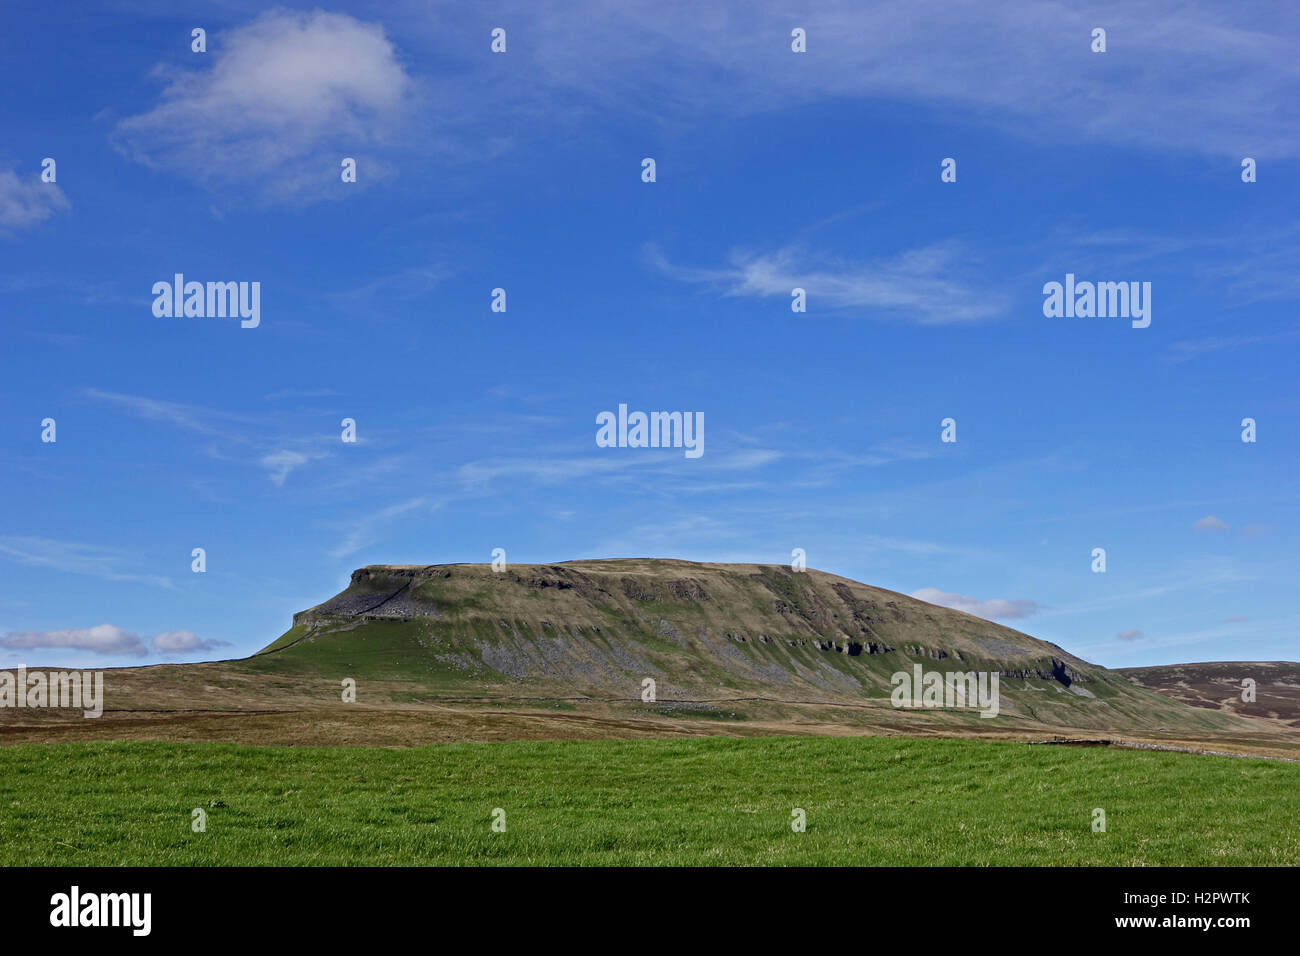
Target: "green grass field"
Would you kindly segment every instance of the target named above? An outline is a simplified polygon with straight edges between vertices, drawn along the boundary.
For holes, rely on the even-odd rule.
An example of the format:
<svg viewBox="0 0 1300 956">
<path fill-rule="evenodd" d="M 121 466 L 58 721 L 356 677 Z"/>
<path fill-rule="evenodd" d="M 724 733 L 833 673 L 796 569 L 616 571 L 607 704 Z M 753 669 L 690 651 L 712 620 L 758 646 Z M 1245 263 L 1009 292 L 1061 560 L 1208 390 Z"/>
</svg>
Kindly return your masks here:
<svg viewBox="0 0 1300 956">
<path fill-rule="evenodd" d="M 129 743 L 0 747 L 0 865 L 410 865 L 443 864 L 1233 865 L 1300 865 L 1300 764 L 1155 752 L 1049 747 L 961 740 L 882 738 L 691 739 L 687 740 L 460 744 L 408 749 L 261 748 L 221 744 Z M 191 832 L 192 808 L 207 810 L 207 832 Z M 806 810 L 807 832 L 792 831 L 792 809 Z M 1105 809 L 1107 832 L 1093 833 L 1092 812 Z M 506 832 L 492 832 L 493 808 L 505 810 Z"/>
</svg>

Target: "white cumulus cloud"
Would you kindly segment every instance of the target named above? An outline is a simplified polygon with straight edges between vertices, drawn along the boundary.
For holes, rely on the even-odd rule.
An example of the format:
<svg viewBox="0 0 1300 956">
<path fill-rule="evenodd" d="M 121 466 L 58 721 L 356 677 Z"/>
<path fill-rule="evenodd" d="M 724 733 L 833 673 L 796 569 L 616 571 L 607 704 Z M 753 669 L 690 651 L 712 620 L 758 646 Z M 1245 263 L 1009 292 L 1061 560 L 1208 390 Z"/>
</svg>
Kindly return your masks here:
<svg viewBox="0 0 1300 956">
<path fill-rule="evenodd" d="M 1036 602 L 1024 599 L 1014 600 L 1001 599 L 983 600 L 969 596 L 927 587 L 912 592 L 911 596 L 926 602 L 947 607 L 987 619 L 1017 619 L 1029 617 L 1041 611 L 1041 606 Z"/>
<path fill-rule="evenodd" d="M 165 654 L 171 654 L 202 650 L 207 650 L 222 646 L 229 646 L 228 642 L 201 639 L 191 631 L 182 629 L 158 634 L 153 638 L 151 642 L 154 649 Z"/>
<path fill-rule="evenodd" d="M 52 649 L 85 651 L 105 655 L 142 657 L 148 654 L 148 644 L 157 652 L 170 655 L 229 646 L 228 642 L 202 639 L 191 631 L 182 629 L 158 634 L 146 643 L 141 636 L 111 624 L 103 624 L 90 627 L 42 631 L 10 632 L 0 638 L 0 647 L 12 650 L 29 650 Z"/>
<path fill-rule="evenodd" d="M 146 648 L 139 636 L 108 623 L 90 627 L 44 631 L 12 632 L 0 639 L 0 646 L 10 649 L 73 649 L 108 655 L 120 655 L 143 656 L 147 653 Z"/>
<path fill-rule="evenodd" d="M 389 139 L 399 127 L 412 95 L 412 82 L 381 26 L 334 13 L 274 11 L 210 40 L 203 67 L 193 71 L 155 70 L 167 82 L 159 103 L 147 112 L 124 119 L 117 125 L 117 142 L 131 156 L 151 166 L 178 170 L 209 186 L 258 184 L 275 199 L 302 195 L 339 181 L 341 158 Z"/>
</svg>

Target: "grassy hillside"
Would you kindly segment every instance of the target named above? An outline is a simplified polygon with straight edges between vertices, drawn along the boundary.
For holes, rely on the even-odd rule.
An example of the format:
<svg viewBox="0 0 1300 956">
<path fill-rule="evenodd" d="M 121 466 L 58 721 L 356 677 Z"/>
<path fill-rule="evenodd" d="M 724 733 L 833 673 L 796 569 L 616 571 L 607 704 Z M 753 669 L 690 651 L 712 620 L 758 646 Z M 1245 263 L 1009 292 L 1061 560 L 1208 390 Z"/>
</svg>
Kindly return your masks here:
<svg viewBox="0 0 1300 956">
<path fill-rule="evenodd" d="M 465 744 L 410 749 L 242 747 L 223 744 L 85 744 L 0 747 L 0 865 L 503 864 L 1299 865 L 1300 764 L 1135 751 L 966 741 L 862 738 L 706 739 L 623 742 Z M 191 831 L 193 808 L 207 812 L 206 833 Z M 1092 832 L 1093 809 L 1106 811 L 1106 833 Z M 790 828 L 796 807 L 806 812 L 806 833 Z M 490 828 L 495 808 L 505 810 L 505 833 Z"/>
<path fill-rule="evenodd" d="M 1221 731 L 1241 728 L 1232 716 L 1183 706 L 1024 633 L 952 610 L 818 571 L 797 573 L 783 566 L 704 564 L 653 559 L 516 566 L 496 574 L 487 565 L 376 566 L 359 569 L 344 592 L 296 617 L 292 629 L 241 666 L 248 672 L 281 677 L 323 676 L 412 684 L 412 696 L 582 697 L 608 701 L 639 702 L 644 678 L 654 679 L 660 704 L 713 708 L 737 699 L 890 707 L 891 675 L 921 665 L 927 670 L 999 672 L 1002 721 L 1097 729 Z M 982 720 L 968 710 L 950 715 L 956 724 Z"/>
</svg>

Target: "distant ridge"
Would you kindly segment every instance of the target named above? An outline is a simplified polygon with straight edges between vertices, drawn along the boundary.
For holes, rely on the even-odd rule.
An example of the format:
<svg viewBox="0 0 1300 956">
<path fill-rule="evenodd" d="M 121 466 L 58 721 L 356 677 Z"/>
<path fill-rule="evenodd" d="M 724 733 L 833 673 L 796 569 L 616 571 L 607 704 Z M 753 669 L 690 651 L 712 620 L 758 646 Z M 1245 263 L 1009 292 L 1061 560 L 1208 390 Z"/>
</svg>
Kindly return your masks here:
<svg viewBox="0 0 1300 956">
<path fill-rule="evenodd" d="M 1116 673 L 1122 674 L 1141 686 L 1195 707 L 1275 721 L 1289 728 L 1300 729 L 1300 663 L 1283 661 L 1259 662 L 1209 662 L 1117 669 Z M 1254 681 L 1254 700 L 1243 700 L 1243 680 Z"/>
</svg>

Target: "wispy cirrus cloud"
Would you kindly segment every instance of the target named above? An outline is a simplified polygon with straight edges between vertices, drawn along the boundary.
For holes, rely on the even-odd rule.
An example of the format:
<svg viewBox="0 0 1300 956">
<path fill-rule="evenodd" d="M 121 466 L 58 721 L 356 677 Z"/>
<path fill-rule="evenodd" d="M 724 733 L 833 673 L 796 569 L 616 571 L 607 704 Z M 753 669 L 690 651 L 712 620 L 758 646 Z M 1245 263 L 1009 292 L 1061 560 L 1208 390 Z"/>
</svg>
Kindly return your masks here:
<svg viewBox="0 0 1300 956">
<path fill-rule="evenodd" d="M 441 261 L 437 261 L 410 266 L 400 271 L 384 275 L 347 290 L 330 294 L 327 299 L 337 307 L 353 312 L 363 308 L 369 316 L 382 316 L 396 304 L 406 303 L 429 296 L 437 287 L 456 272 L 455 268 Z"/>
<path fill-rule="evenodd" d="M 950 241 L 908 250 L 891 257 L 864 262 L 850 262 L 792 246 L 765 253 L 733 251 L 726 265 L 716 268 L 685 267 L 671 263 L 656 246 L 645 247 L 649 263 L 673 279 L 708 286 L 724 296 L 790 299 L 794 288 L 805 289 L 809 313 L 825 310 L 866 310 L 873 317 L 905 317 L 927 325 L 975 321 L 995 317 L 1007 307 L 1006 296 L 980 282 L 971 266 L 971 254 L 959 243 Z"/>
<path fill-rule="evenodd" d="M 1293 225 L 1265 228 L 1252 221 L 1208 235 L 1160 234 L 1145 230 L 1125 229 L 1098 230 L 1074 237 L 1061 232 L 1054 240 L 1078 251 L 1072 263 L 1076 272 L 1142 266 L 1145 270 L 1162 264 L 1183 272 L 1189 259 L 1197 261 L 1191 288 L 1208 292 L 1227 305 L 1240 306 L 1283 300 L 1293 300 L 1300 295 L 1300 282 L 1293 265 L 1300 253 L 1300 228 Z M 1178 362 L 1209 352 L 1263 342 L 1293 339 L 1299 334 L 1293 329 L 1284 327 L 1278 330 L 1264 330 L 1248 335 L 1233 334 L 1172 342 L 1168 358 Z"/>
<path fill-rule="evenodd" d="M 652 468 L 661 463 L 650 456 L 623 456 L 548 457 L 544 456 L 483 459 L 465 463 L 456 469 L 455 476 L 463 490 L 482 488 L 499 479 L 521 479 L 543 484 L 553 484 L 592 479 L 622 473 L 631 468 Z"/>
<path fill-rule="evenodd" d="M 169 577 L 135 573 L 127 569 L 133 562 L 132 556 L 118 549 L 32 536 L 0 536 L 0 557 L 25 565 L 96 577 L 110 581 L 140 583 L 166 588 L 174 587 Z"/>
<path fill-rule="evenodd" d="M 300 451 L 286 450 L 281 449 L 265 455 L 260 459 L 260 463 L 267 471 L 271 481 L 277 486 L 283 486 L 291 473 L 297 468 L 308 463 L 314 459 L 325 456 Z"/>
<path fill-rule="evenodd" d="M 345 535 L 329 553 L 332 557 L 339 558 L 346 557 L 376 542 L 381 529 L 396 519 L 430 505 L 429 499 L 422 496 L 408 499 L 367 514 L 355 519 Z"/>
<path fill-rule="evenodd" d="M 642 475 L 649 481 L 659 482 L 681 471 L 688 463 L 692 470 L 704 473 L 747 472 L 761 470 L 782 460 L 786 456 L 783 452 L 769 448 L 736 448 L 715 452 L 707 452 L 696 461 L 683 464 L 680 449 L 646 449 L 643 454 L 629 454 L 626 449 L 591 455 L 537 455 L 473 460 L 458 467 L 453 474 L 453 481 L 464 491 L 483 489 L 491 483 L 502 479 L 531 481 L 541 485 L 608 479 L 620 479 Z"/>
<path fill-rule="evenodd" d="M 1208 515 L 1192 523 L 1193 530 L 1204 532 L 1225 532 L 1229 530 L 1229 526 L 1227 523 L 1213 515 Z"/>
<path fill-rule="evenodd" d="M 702 473 L 720 475 L 755 473 L 782 460 L 786 456 L 776 450 L 763 448 L 742 448 L 704 455 L 698 462 L 684 462 L 678 449 L 655 450 L 665 454 L 629 454 L 624 450 L 592 455 L 539 454 L 471 460 L 435 476 L 433 483 L 438 494 L 405 498 L 353 520 L 336 546 L 328 552 L 334 557 L 344 557 L 378 541 L 383 529 L 391 526 L 397 518 L 425 509 L 432 511 L 454 502 L 490 498 L 504 489 L 543 488 L 559 485 L 584 484 L 589 487 L 630 486 L 649 491 L 671 486 L 675 492 L 703 494 L 757 487 L 758 483 L 679 481 L 685 464 Z"/>
<path fill-rule="evenodd" d="M 213 440 L 207 448 L 212 457 L 223 458 L 231 455 L 260 466 L 277 487 L 283 486 L 294 471 L 312 462 L 331 457 L 326 446 L 337 439 L 323 434 L 297 437 L 277 433 L 264 418 L 213 410 L 187 404 L 90 388 L 82 393 L 95 401 L 116 406 L 143 420 L 161 422 Z"/>
<path fill-rule="evenodd" d="M 12 170 L 0 170 L 0 236 L 37 225 L 59 212 L 66 211 L 70 206 L 66 196 L 56 183 L 44 183 L 35 173 L 21 178 Z"/>
<path fill-rule="evenodd" d="M 83 393 L 88 397 L 97 401 L 115 405 L 142 419 L 153 421 L 161 421 L 203 435 L 209 436 L 222 434 L 222 429 L 209 420 L 212 416 L 196 406 L 139 396 L 105 391 L 94 388 L 86 388 Z"/>
<path fill-rule="evenodd" d="M 1266 342 L 1295 338 L 1297 333 L 1272 335 L 1236 336 L 1213 336 L 1190 340 L 1182 340 L 1170 344 L 1168 352 L 1168 360 L 1175 363 L 1185 362 L 1215 352 Z"/>
<path fill-rule="evenodd" d="M 515 34 L 530 37 L 524 67 L 544 90 L 567 92 L 569 100 L 621 105 L 658 118 L 778 109 L 817 100 L 886 99 L 946 110 L 1043 141 L 1076 145 L 1080 139 L 1225 157 L 1259 154 L 1283 158 L 1300 155 L 1300 73 L 1294 53 L 1300 26 L 1293 11 L 1262 0 L 1244 0 L 1229 7 L 1207 0 L 1172 5 L 1158 0 L 1137 0 L 1103 10 L 1032 0 L 963 5 L 941 0 L 887 0 L 867 5 L 844 0 L 815 4 L 792 17 L 781 7 L 734 0 L 702 5 L 686 2 L 630 2 L 614 6 L 582 2 L 543 8 L 521 1 L 506 9 Z M 790 29 L 797 25 L 807 30 L 808 52 L 796 58 L 789 50 Z M 1091 53 L 1091 30 L 1102 25 L 1109 35 L 1106 54 Z"/>
</svg>

